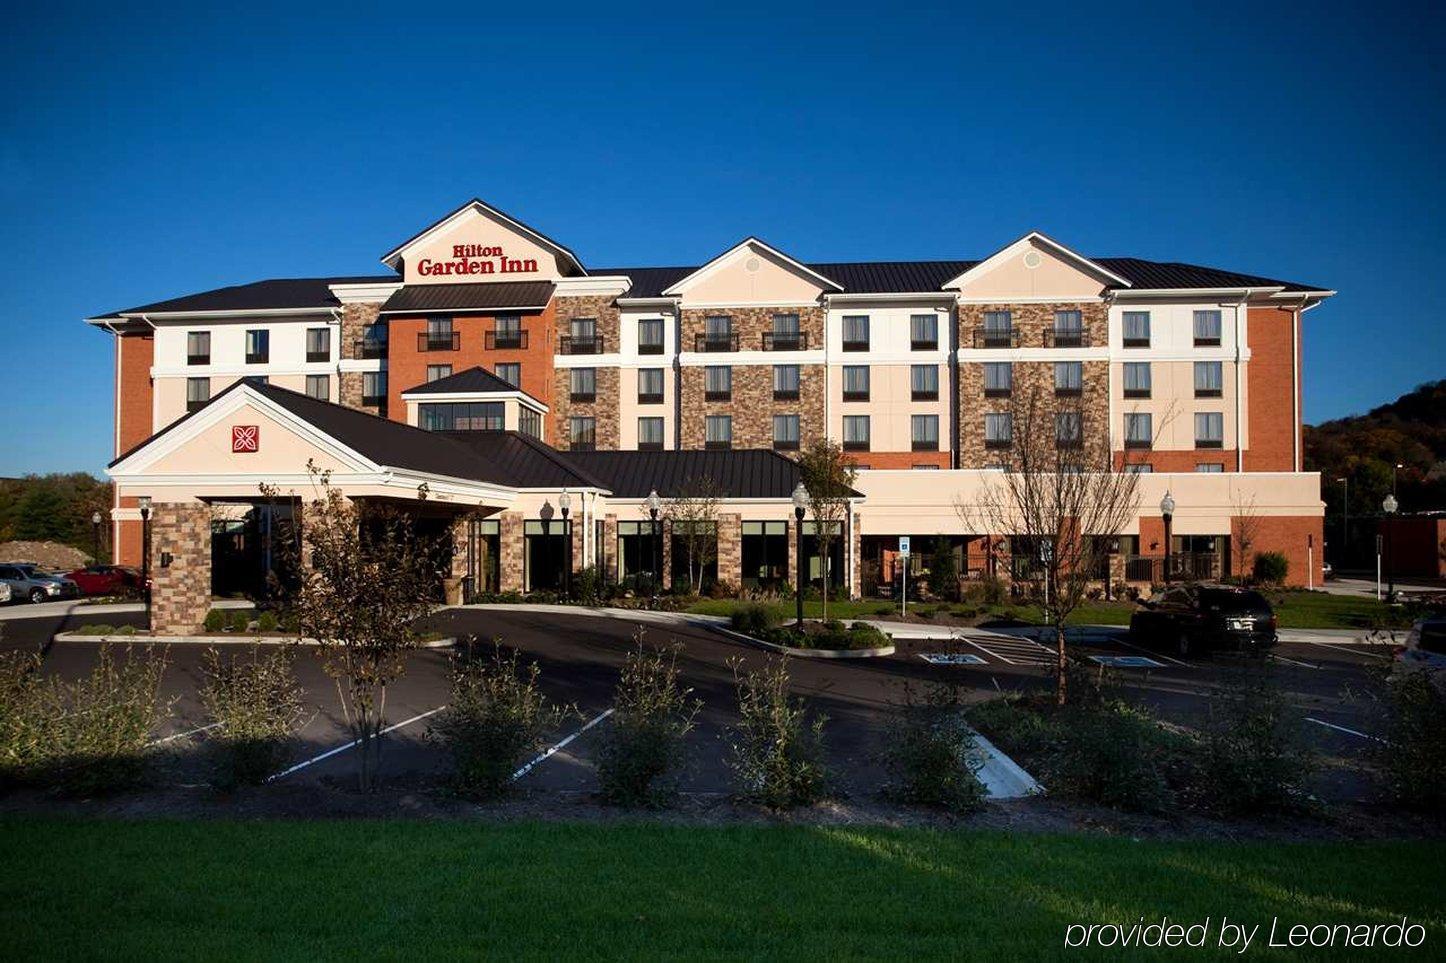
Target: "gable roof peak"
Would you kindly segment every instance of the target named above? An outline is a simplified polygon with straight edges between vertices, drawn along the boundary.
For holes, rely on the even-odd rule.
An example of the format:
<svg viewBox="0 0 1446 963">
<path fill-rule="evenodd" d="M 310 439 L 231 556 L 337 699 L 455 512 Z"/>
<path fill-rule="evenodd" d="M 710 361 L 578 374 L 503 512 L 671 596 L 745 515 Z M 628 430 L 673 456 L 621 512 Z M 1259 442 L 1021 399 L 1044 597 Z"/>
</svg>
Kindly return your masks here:
<svg viewBox="0 0 1446 963">
<path fill-rule="evenodd" d="M 474 197 L 388 252 L 381 257 L 381 262 L 398 271 L 404 251 L 468 212 L 481 214 L 501 221 L 545 247 L 549 248 L 573 266 L 577 275 L 587 275 L 587 270 L 571 250 L 534 228 L 474 196 Z"/>
<path fill-rule="evenodd" d="M 1097 261 L 1080 254 L 1038 230 L 1031 230 L 972 266 L 942 286 L 946 289 L 958 289 L 970 280 L 988 272 L 1015 254 L 1021 246 L 1037 244 L 1047 248 L 1063 260 L 1090 274 L 1105 280 L 1111 285 L 1127 288 L 1133 286 L 1128 279 L 1110 270 Z"/>
<path fill-rule="evenodd" d="M 843 286 L 776 248 L 754 235 L 749 235 L 691 272 L 675 281 L 661 293 L 665 296 L 675 296 L 681 293 L 688 285 L 710 273 L 728 258 L 744 248 L 753 247 L 780 261 L 800 274 L 809 277 L 821 286 L 839 292 L 844 290 Z"/>
</svg>

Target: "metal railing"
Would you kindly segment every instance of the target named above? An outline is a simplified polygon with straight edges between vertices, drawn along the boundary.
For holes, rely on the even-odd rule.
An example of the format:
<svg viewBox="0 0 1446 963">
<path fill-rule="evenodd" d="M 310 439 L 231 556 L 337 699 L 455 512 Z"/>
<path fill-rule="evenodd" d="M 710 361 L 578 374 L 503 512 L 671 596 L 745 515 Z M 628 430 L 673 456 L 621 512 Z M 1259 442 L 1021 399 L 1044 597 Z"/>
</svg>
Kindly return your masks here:
<svg viewBox="0 0 1446 963">
<path fill-rule="evenodd" d="M 460 349 L 461 332 L 453 331 L 454 332 L 434 334 L 425 332 L 418 333 L 418 352 L 456 351 Z"/>
<path fill-rule="evenodd" d="M 383 359 L 387 358 L 388 341 L 383 339 L 358 339 L 354 343 L 356 357 L 362 359 Z"/>
<path fill-rule="evenodd" d="M 1089 332 L 1084 329 L 1073 329 L 1059 330 L 1047 325 L 1042 332 L 1042 343 L 1045 348 L 1072 348 L 1091 347 Z"/>
<path fill-rule="evenodd" d="M 562 355 L 573 355 L 599 354 L 604 352 L 604 338 L 600 335 L 594 334 L 592 335 L 580 336 L 564 335 L 559 337 L 559 350 Z"/>
<path fill-rule="evenodd" d="M 988 329 L 980 327 L 973 330 L 973 347 L 978 348 L 1018 348 L 1021 341 L 1018 329 Z"/>
<path fill-rule="evenodd" d="M 808 349 L 808 333 L 799 331 L 790 333 L 772 332 L 763 332 L 761 336 L 761 348 L 765 351 L 799 351 Z"/>
<path fill-rule="evenodd" d="M 484 348 L 490 350 L 527 349 L 529 342 L 528 331 L 524 330 L 514 331 L 494 331 L 484 331 Z"/>
<path fill-rule="evenodd" d="M 1221 556 L 1217 553 L 1172 553 L 1169 557 L 1169 581 L 1212 581 L 1223 576 Z M 1130 555 L 1124 559 L 1125 577 L 1126 581 L 1156 584 L 1165 582 L 1166 560 L 1163 555 Z"/>
<path fill-rule="evenodd" d="M 704 332 L 696 335 L 695 342 L 695 350 L 699 352 L 735 352 L 739 350 L 739 340 L 738 335 L 733 333 L 721 334 L 715 333 L 711 334 Z"/>
</svg>

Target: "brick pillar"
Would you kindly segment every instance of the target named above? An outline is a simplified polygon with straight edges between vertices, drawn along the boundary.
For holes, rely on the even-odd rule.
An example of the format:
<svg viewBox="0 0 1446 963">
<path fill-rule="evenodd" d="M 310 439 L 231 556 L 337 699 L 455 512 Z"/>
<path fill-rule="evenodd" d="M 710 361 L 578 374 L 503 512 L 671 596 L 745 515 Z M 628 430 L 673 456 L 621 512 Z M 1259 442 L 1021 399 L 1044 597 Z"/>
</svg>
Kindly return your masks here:
<svg viewBox="0 0 1446 963">
<path fill-rule="evenodd" d="M 790 588 L 797 588 L 799 584 L 798 573 L 798 555 L 799 535 L 798 528 L 799 524 L 796 518 L 790 516 L 787 521 L 787 580 Z"/>
<path fill-rule="evenodd" d="M 152 593 L 151 630 L 160 635 L 184 635 L 200 631 L 211 604 L 211 515 L 209 506 L 197 503 L 155 503 L 152 510 L 150 568 L 153 588 Z M 169 552 L 169 564 L 162 566 L 162 556 Z"/>
<path fill-rule="evenodd" d="M 599 547 L 599 555 L 605 579 L 611 583 L 616 583 L 618 579 L 618 560 L 616 552 L 617 540 L 617 528 L 618 520 L 616 514 L 609 514 L 604 516 L 602 543 Z"/>
<path fill-rule="evenodd" d="M 583 559 L 583 542 L 585 527 L 581 518 L 577 516 L 570 516 L 571 527 L 571 561 L 573 573 L 579 570 L 584 566 Z"/>
<path fill-rule="evenodd" d="M 855 512 L 852 516 L 851 531 L 851 555 L 853 562 L 849 591 L 851 598 L 856 600 L 861 597 L 861 571 L 863 562 L 861 548 L 861 514 Z"/>
<path fill-rule="evenodd" d="M 468 574 L 469 523 L 471 517 L 464 515 L 454 520 L 450 531 L 452 547 L 452 554 L 449 574 L 451 578 L 458 579 L 465 578 Z"/>
<path fill-rule="evenodd" d="M 1119 551 L 1108 555 L 1108 574 L 1112 586 L 1124 583 L 1125 579 L 1125 555 Z"/>
<path fill-rule="evenodd" d="M 717 521 L 717 569 L 719 582 L 727 585 L 735 591 L 741 588 L 742 570 L 741 521 L 743 517 L 739 514 L 719 514 Z"/>
<path fill-rule="evenodd" d="M 661 583 L 664 590 L 672 589 L 672 524 L 667 518 L 660 518 L 660 523 L 662 527 L 662 562 Z"/>
<path fill-rule="evenodd" d="M 521 592 L 523 588 L 524 547 L 523 518 L 521 512 L 505 512 L 500 515 L 500 530 L 499 591 L 504 592 Z"/>
</svg>

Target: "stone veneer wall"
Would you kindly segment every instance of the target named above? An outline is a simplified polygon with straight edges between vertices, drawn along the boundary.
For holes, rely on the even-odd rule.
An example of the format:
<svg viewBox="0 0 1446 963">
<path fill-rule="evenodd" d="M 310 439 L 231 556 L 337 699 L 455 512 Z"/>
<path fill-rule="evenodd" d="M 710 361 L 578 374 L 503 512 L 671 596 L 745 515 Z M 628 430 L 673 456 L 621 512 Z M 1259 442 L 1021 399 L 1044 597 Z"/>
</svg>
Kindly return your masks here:
<svg viewBox="0 0 1446 963">
<path fill-rule="evenodd" d="M 1014 412 L 1016 438 L 1021 430 L 1021 413 L 1027 408 L 1030 391 L 1035 391 L 1046 411 L 1077 410 L 1081 413 L 1084 441 L 1088 451 L 1109 450 L 1111 427 L 1109 423 L 1109 364 L 1105 361 L 1084 361 L 1082 373 L 1082 395 L 1078 397 L 1056 397 L 1054 391 L 1054 361 L 1017 361 L 1013 363 L 1013 384 L 1011 397 L 984 397 L 984 368 L 981 362 L 961 361 L 959 365 L 958 428 L 959 468 L 978 469 L 1007 462 L 1008 451 L 986 449 L 984 441 L 984 415 L 993 412 Z M 1053 434 L 1052 418 L 1041 427 Z M 1072 360 L 1061 356 L 1060 361 Z"/>
<path fill-rule="evenodd" d="M 681 448 L 695 450 L 704 448 L 706 439 L 706 416 L 711 415 L 732 415 L 733 449 L 773 448 L 773 414 L 799 414 L 800 446 L 805 447 L 825 436 L 825 369 L 823 365 L 800 365 L 800 398 L 794 401 L 773 400 L 773 365 L 732 365 L 732 395 L 729 401 L 705 401 L 706 376 L 704 367 L 690 365 L 680 369 L 680 404 Z M 791 364 L 787 353 L 780 351 L 778 364 Z"/>
<path fill-rule="evenodd" d="M 211 513 L 208 505 L 196 503 L 154 503 L 152 511 L 150 565 L 152 581 L 151 629 L 162 635 L 184 635 L 200 631 L 211 604 Z M 161 563 L 162 553 L 171 553 L 170 564 L 163 567 Z"/>
<path fill-rule="evenodd" d="M 501 592 L 522 592 L 523 586 L 524 549 L 523 515 L 519 512 L 504 512 L 499 516 L 500 526 L 499 548 L 501 556 L 499 560 L 499 588 Z"/>
<path fill-rule="evenodd" d="M 560 351 L 561 338 L 571 334 L 571 320 L 581 318 L 594 318 L 596 322 L 595 331 L 603 339 L 602 353 L 616 354 L 619 349 L 620 327 L 620 311 L 611 295 L 605 296 L 555 296 L 553 302 L 555 313 L 556 330 L 559 341 L 554 350 Z"/>
<path fill-rule="evenodd" d="M 735 588 L 741 587 L 742 568 L 741 545 L 742 514 L 720 513 L 717 518 L 717 576 L 719 583 Z"/>
<path fill-rule="evenodd" d="M 729 316 L 732 320 L 732 332 L 738 336 L 739 351 L 763 351 L 763 334 L 772 331 L 772 320 L 775 314 L 798 314 L 800 332 L 806 337 L 808 350 L 822 350 L 824 346 L 825 311 L 820 305 L 799 305 L 795 306 L 754 308 L 740 307 L 712 309 L 683 309 L 680 317 L 681 351 L 689 352 L 695 351 L 697 338 L 705 332 L 705 318 L 713 316 Z M 787 363 L 784 359 L 795 352 L 778 352 L 782 363 Z"/>
<path fill-rule="evenodd" d="M 617 534 L 618 518 L 616 514 L 608 514 L 604 516 L 603 535 L 603 542 L 599 549 L 605 579 L 611 583 L 616 583 L 618 579 Z"/>
<path fill-rule="evenodd" d="M 358 344 L 363 338 L 363 328 L 377 321 L 382 302 L 348 303 L 342 306 L 340 333 L 341 342 L 339 357 L 345 360 L 360 359 Z M 362 404 L 364 383 L 362 372 L 343 371 L 339 373 L 338 390 L 339 404 L 376 414 L 381 414 L 381 406 L 366 406 Z"/>
<path fill-rule="evenodd" d="M 983 328 L 983 317 L 986 312 L 1006 310 L 1011 312 L 1013 327 L 1019 334 L 1018 348 L 1045 348 L 1044 329 L 1053 329 L 1055 311 L 1076 310 L 1081 311 L 1083 328 L 1087 336 L 1087 345 L 1094 348 L 1108 346 L 1108 306 L 1102 302 L 1060 302 L 1055 303 L 1021 304 L 958 304 L 957 309 L 958 345 L 967 352 L 975 346 L 975 331 Z"/>
<path fill-rule="evenodd" d="M 573 402 L 570 397 L 570 368 L 556 368 L 553 410 L 555 447 L 565 450 L 570 447 L 569 436 L 570 417 L 593 416 L 595 424 L 595 446 L 597 450 L 615 450 L 619 449 L 620 373 L 618 367 L 596 367 L 595 372 L 595 400 L 591 402 Z"/>
</svg>

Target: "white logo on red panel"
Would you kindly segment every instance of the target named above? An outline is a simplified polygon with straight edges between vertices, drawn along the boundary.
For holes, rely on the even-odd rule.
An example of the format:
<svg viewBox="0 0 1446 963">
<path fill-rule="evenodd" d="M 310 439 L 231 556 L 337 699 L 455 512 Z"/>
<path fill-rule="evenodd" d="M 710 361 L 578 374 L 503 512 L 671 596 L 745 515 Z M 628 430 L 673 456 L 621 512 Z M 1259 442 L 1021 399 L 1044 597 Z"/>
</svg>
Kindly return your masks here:
<svg viewBox="0 0 1446 963">
<path fill-rule="evenodd" d="M 259 426 L 252 425 L 248 426 L 232 426 L 232 453 L 254 453 L 259 451 Z"/>
</svg>

